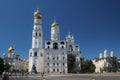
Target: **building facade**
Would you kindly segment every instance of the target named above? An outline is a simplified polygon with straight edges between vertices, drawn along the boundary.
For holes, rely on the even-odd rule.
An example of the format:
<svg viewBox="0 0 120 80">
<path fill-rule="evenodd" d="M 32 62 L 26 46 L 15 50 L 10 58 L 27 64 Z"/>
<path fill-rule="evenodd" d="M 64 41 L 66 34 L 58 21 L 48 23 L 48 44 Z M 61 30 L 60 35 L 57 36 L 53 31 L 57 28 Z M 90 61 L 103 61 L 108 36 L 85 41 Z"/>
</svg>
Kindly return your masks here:
<svg viewBox="0 0 120 80">
<path fill-rule="evenodd" d="M 10 48 L 8 50 L 9 53 L 7 54 L 3 53 L 3 56 L 4 64 L 8 63 L 11 67 L 11 68 L 10 72 L 11 71 L 15 70 L 20 71 L 24 69 L 24 67 L 23 61 L 20 57 L 20 55 L 15 55 L 14 49 L 11 45 Z"/>
<path fill-rule="evenodd" d="M 92 61 L 95 66 L 96 67 L 95 72 L 99 73 L 102 72 L 111 72 L 114 70 L 112 69 L 117 69 L 117 58 L 116 58 L 114 53 L 112 50 L 109 55 L 109 53 L 108 52 L 106 48 L 103 53 L 103 54 L 101 53 L 99 54 L 99 58 L 96 58 L 92 60 Z"/>
<path fill-rule="evenodd" d="M 45 43 L 45 48 L 42 48 L 43 44 L 43 38 L 42 21 L 42 15 L 38 9 L 34 14 L 34 26 L 32 36 L 32 47 L 29 51 L 29 72 L 33 72 L 31 71 L 35 70 L 40 73 L 53 74 L 59 74 L 63 73 L 66 74 L 68 73 L 67 56 L 69 54 L 74 54 L 76 57 L 76 65 L 75 70 L 80 70 L 80 63 L 81 53 L 80 48 L 78 44 L 75 44 L 74 39 L 74 37 L 69 33 L 65 40 L 61 40 L 60 37 L 60 31 L 59 27 L 60 27 L 58 23 L 55 20 L 51 26 L 51 38 L 50 40 L 46 40 Z"/>
</svg>

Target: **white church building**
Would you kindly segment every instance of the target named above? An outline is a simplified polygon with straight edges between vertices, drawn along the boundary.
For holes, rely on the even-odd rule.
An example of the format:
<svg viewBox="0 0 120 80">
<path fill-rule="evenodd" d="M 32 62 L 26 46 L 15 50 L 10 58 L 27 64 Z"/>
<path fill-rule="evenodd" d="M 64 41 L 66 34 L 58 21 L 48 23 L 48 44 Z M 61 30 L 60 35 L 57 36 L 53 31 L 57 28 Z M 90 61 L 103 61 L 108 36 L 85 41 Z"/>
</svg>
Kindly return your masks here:
<svg viewBox="0 0 120 80">
<path fill-rule="evenodd" d="M 73 37 L 69 31 L 69 33 L 65 40 L 61 40 L 60 37 L 60 32 L 59 27 L 60 27 L 58 23 L 55 20 L 51 26 L 51 38 L 50 40 L 46 40 L 45 43 L 45 48 L 41 47 L 43 46 L 43 38 L 42 21 L 42 15 L 39 10 L 38 10 L 34 12 L 34 24 L 32 34 L 32 47 L 29 51 L 29 72 L 32 72 L 33 68 L 34 67 L 38 73 L 55 74 L 59 74 L 63 73 L 66 74 L 68 73 L 67 56 L 69 54 L 74 54 L 76 57 L 76 65 L 75 70 L 78 71 L 80 70 L 80 66 L 81 66 L 80 62 L 81 54 L 80 48 L 78 44 L 75 44 L 74 35 Z"/>
<path fill-rule="evenodd" d="M 95 72 L 98 73 L 103 72 L 107 72 L 103 69 L 106 67 L 108 67 L 113 68 L 115 64 L 116 66 L 116 63 L 115 63 L 117 59 L 115 56 L 114 50 L 113 52 L 112 50 L 109 54 L 107 49 L 105 49 L 103 53 L 104 54 L 100 53 L 98 58 L 93 59 L 92 61 L 96 68 L 95 67 Z"/>
</svg>

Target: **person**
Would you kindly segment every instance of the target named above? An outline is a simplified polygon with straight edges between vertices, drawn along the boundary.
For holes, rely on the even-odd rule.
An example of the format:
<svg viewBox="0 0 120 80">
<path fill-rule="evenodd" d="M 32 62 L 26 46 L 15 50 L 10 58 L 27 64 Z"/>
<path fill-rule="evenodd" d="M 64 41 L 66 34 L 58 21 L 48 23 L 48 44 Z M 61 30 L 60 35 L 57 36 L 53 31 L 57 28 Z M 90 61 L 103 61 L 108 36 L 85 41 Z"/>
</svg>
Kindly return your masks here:
<svg viewBox="0 0 120 80">
<path fill-rule="evenodd" d="M 2 76 L 2 80 L 9 80 L 9 76 L 6 71 L 4 72 L 3 72 Z"/>
</svg>

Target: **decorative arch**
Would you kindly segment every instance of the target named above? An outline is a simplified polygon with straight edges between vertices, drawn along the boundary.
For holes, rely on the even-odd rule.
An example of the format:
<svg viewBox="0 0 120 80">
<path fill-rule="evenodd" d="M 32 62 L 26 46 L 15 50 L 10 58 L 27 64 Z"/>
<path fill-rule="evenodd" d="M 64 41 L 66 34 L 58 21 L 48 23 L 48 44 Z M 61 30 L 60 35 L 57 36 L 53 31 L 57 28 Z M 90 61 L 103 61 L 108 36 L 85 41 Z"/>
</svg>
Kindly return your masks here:
<svg viewBox="0 0 120 80">
<path fill-rule="evenodd" d="M 53 49 L 58 49 L 58 43 L 54 42 L 56 43 L 53 43 Z"/>
</svg>

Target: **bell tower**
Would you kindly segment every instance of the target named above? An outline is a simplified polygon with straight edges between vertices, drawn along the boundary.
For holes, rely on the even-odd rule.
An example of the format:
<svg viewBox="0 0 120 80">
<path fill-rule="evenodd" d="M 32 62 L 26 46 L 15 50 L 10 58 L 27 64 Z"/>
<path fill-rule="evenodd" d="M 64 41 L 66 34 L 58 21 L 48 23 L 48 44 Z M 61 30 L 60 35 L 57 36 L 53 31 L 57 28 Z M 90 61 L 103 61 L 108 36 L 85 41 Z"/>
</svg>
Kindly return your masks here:
<svg viewBox="0 0 120 80">
<path fill-rule="evenodd" d="M 42 15 L 38 9 L 37 10 L 36 12 L 35 10 L 34 17 L 34 28 L 32 34 L 32 48 L 37 48 L 42 49 L 42 39 L 43 35 L 42 30 Z"/>
<path fill-rule="evenodd" d="M 54 20 L 53 24 L 51 26 L 51 40 L 60 40 L 60 33 L 59 28 L 59 24 Z"/>
<path fill-rule="evenodd" d="M 34 22 L 32 34 L 32 47 L 29 51 L 29 72 L 33 72 L 34 73 L 41 72 L 39 73 L 44 72 L 42 71 L 44 66 L 43 67 L 44 61 L 44 51 L 42 47 L 43 45 L 43 38 L 42 23 L 42 15 L 38 9 L 34 12 Z"/>
</svg>

